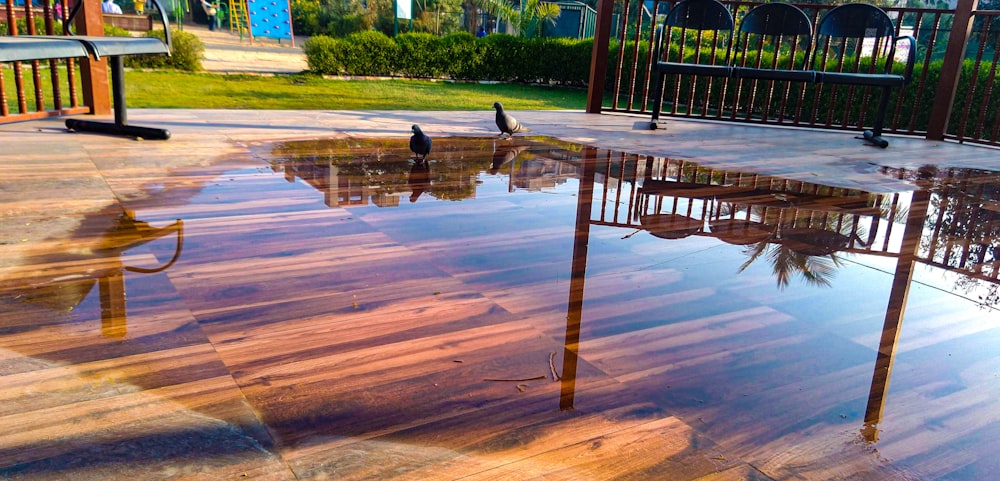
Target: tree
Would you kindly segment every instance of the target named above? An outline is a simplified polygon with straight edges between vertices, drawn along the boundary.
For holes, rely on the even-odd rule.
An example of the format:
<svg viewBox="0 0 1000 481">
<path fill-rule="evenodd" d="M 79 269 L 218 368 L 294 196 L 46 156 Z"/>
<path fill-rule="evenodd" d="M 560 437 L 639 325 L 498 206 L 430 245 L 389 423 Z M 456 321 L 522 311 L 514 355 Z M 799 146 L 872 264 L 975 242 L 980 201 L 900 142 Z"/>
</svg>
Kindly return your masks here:
<svg viewBox="0 0 1000 481">
<path fill-rule="evenodd" d="M 482 5 L 485 10 L 499 19 L 507 22 L 518 35 L 525 37 L 540 37 L 542 33 L 542 25 L 547 22 L 554 25 L 560 14 L 560 7 L 553 3 L 547 3 L 540 0 L 523 0 L 519 7 L 505 0 L 482 0 Z"/>
</svg>

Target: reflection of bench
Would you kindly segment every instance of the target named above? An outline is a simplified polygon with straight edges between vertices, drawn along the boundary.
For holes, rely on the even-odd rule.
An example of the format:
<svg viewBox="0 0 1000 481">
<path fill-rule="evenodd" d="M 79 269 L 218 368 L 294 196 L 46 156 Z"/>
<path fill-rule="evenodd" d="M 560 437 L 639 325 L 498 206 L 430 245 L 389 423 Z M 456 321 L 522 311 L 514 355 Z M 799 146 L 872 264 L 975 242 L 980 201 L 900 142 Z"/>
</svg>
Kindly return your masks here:
<svg viewBox="0 0 1000 481">
<path fill-rule="evenodd" d="M 836 213 L 846 213 L 860 215 L 881 215 L 881 207 L 877 205 L 867 196 L 838 196 L 814 194 L 783 189 L 774 189 L 762 186 L 750 185 L 724 185 L 667 180 L 645 179 L 640 190 L 641 194 L 717 201 L 732 204 L 782 208 L 793 207 L 797 209 Z"/>
<path fill-rule="evenodd" d="M 652 128 L 656 128 L 663 101 L 665 75 L 701 76 L 723 79 L 717 108 L 724 108 L 730 79 L 736 88 L 728 100 L 735 106 L 742 100 L 749 102 L 751 111 L 758 95 L 762 97 L 759 108 L 763 116 L 799 115 L 804 99 L 804 86 L 794 92 L 790 83 L 844 85 L 853 87 L 880 88 L 881 94 L 873 128 L 863 133 L 867 141 L 884 148 L 889 143 L 881 137 L 891 91 L 908 83 L 912 73 L 916 50 L 913 36 L 896 36 L 893 21 L 882 9 L 868 4 L 850 3 L 830 9 L 817 24 L 815 46 L 811 21 L 798 7 L 783 3 L 760 4 L 747 12 L 734 36 L 734 20 L 729 8 L 716 0 L 682 0 L 670 10 L 657 34 L 654 53 Z M 897 41 L 908 41 L 904 74 L 893 73 Z M 688 97 L 692 104 L 696 96 L 693 80 Z M 785 89 L 774 89 L 774 82 L 787 82 Z M 677 61 L 664 61 L 664 56 L 679 55 Z M 679 39 L 671 51 L 671 36 Z M 759 91 L 758 82 L 771 82 Z"/>
<path fill-rule="evenodd" d="M 147 139 L 167 139 L 170 135 L 169 130 L 128 125 L 127 118 L 123 57 L 131 55 L 156 54 L 169 54 L 171 45 L 169 25 L 162 7 L 157 0 L 151 0 L 160 14 L 166 41 L 151 37 L 116 37 L 67 35 L 61 36 L 30 35 L 12 36 L 0 36 L 0 62 L 13 62 L 67 58 L 92 57 L 95 61 L 107 56 L 111 72 L 113 106 L 115 119 L 113 123 L 73 119 L 66 119 L 66 126 L 72 130 L 85 131 L 140 137 Z M 64 31 L 69 32 L 69 27 L 84 2 L 77 2 L 64 26 Z"/>
</svg>

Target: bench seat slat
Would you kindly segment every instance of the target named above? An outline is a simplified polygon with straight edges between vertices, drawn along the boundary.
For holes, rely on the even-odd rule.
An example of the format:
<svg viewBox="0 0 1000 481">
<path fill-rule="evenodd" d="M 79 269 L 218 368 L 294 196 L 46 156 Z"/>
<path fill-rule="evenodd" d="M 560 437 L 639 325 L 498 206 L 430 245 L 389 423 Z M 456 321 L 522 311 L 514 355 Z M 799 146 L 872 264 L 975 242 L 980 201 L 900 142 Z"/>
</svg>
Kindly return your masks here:
<svg viewBox="0 0 1000 481">
<path fill-rule="evenodd" d="M 732 75 L 733 67 L 726 65 L 695 64 L 675 62 L 658 62 L 656 66 L 656 70 L 661 73 L 670 74 L 697 75 L 704 75 L 720 77 L 727 77 Z"/>
<path fill-rule="evenodd" d="M 42 60 L 56 58 L 72 58 L 88 56 L 88 52 L 82 43 L 65 37 L 53 37 L 49 38 L 32 36 L 28 37 L 0 36 L 0 62 Z"/>
<path fill-rule="evenodd" d="M 734 78 L 785 81 L 795 81 L 812 83 L 816 81 L 817 72 L 810 70 L 781 70 L 761 68 L 741 67 L 735 67 L 733 74 Z"/>
<path fill-rule="evenodd" d="M 816 72 L 816 83 L 868 86 L 877 87 L 900 87 L 907 84 L 907 80 L 903 75 L 885 74 L 853 73 L 844 72 Z"/>
</svg>

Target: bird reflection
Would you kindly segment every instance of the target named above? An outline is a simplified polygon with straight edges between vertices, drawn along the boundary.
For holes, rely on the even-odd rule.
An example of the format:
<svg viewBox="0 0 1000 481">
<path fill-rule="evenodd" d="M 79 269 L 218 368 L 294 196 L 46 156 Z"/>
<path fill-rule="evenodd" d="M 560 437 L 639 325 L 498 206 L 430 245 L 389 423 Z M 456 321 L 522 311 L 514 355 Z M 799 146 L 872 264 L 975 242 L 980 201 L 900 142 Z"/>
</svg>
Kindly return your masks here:
<svg viewBox="0 0 1000 481">
<path fill-rule="evenodd" d="M 419 197 L 430 187 L 430 173 L 429 164 L 425 161 L 420 161 L 413 164 L 410 171 L 408 179 L 408 183 L 411 193 L 409 199 L 411 203 L 416 202 Z"/>
<path fill-rule="evenodd" d="M 492 163 L 489 172 L 492 175 L 496 175 L 503 166 L 513 162 L 521 152 L 527 149 L 527 145 L 497 145 L 494 150 Z"/>
</svg>

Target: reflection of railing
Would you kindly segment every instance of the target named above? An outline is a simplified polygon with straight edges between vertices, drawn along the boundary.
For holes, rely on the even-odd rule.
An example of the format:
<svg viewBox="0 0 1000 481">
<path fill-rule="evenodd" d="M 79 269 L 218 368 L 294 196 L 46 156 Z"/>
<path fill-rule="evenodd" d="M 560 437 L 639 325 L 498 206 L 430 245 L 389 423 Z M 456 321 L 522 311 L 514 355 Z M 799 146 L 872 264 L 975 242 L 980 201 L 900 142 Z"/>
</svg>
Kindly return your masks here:
<svg viewBox="0 0 1000 481">
<path fill-rule="evenodd" d="M 590 221 L 595 224 L 645 230 L 660 238 L 677 239 L 692 236 L 710 236 L 731 244 L 764 248 L 764 244 L 809 256 L 829 256 L 839 253 L 859 253 L 894 257 L 900 255 L 901 227 L 909 213 L 911 193 L 875 194 L 853 189 L 844 189 L 762 175 L 706 168 L 690 162 L 607 152 L 599 154 L 596 177 L 604 184 L 594 195 L 600 199 Z M 922 184 L 931 194 L 923 236 L 915 261 L 962 274 L 964 284 L 982 280 L 992 285 L 987 304 L 1000 304 L 1000 186 L 995 185 L 995 172 L 956 168 L 945 172 L 884 170 L 886 175 Z M 957 287 L 972 289 L 971 284 Z"/>
<path fill-rule="evenodd" d="M 559 407 L 563 410 L 574 410 L 576 391 L 576 374 L 579 352 L 580 333 L 583 322 L 584 298 L 590 230 L 593 225 L 632 227 L 632 219 L 621 223 L 617 217 L 619 209 L 613 209 L 613 214 L 608 212 L 606 206 L 627 204 L 630 212 L 636 195 L 641 189 L 633 184 L 626 201 L 621 194 L 628 184 L 620 176 L 617 181 L 608 176 L 604 185 L 600 188 L 594 183 L 600 172 L 608 173 L 615 171 L 609 163 L 617 156 L 611 152 L 600 153 L 593 149 L 585 149 L 579 190 L 574 247 L 572 253 L 572 268 L 568 297 Z M 901 224 L 901 238 L 894 253 L 896 265 L 886 306 L 882 332 L 873 368 L 863 424 L 858 428 L 861 441 L 868 443 L 878 443 L 880 425 L 883 419 L 892 371 L 908 296 L 917 259 L 921 235 L 924 229 L 931 197 L 925 178 L 920 189 L 911 194 L 910 209 L 903 209 L 898 195 L 891 196 L 890 216 Z M 687 194 L 699 189 L 707 196 L 711 195 L 712 184 L 709 179 L 725 178 L 730 174 L 722 172 L 721 176 L 706 174 L 704 185 L 685 184 Z M 782 190 L 775 190 L 774 194 L 815 192 L 823 191 L 822 186 L 814 185 L 787 190 L 790 184 L 780 182 Z M 841 215 L 878 217 L 876 211 L 862 212 L 851 212 L 856 206 L 837 213 Z M 846 199 L 866 197 L 859 195 L 831 195 L 831 203 L 840 204 Z M 646 172 L 655 172 L 648 167 L 655 163 L 649 158 Z M 873 206 L 884 204 L 876 195 Z M 624 167 L 627 156 L 622 155 L 620 167 Z M 634 164 L 633 174 L 639 172 L 640 167 Z M 594 219 L 594 212 L 598 212 L 598 220 Z M 619 168 L 623 175 L 628 170 Z"/>
<path fill-rule="evenodd" d="M 108 337 L 121 338 L 127 334 L 126 312 L 125 271 L 147 274 L 162 272 L 176 263 L 180 257 L 183 249 L 183 223 L 180 219 L 163 227 L 154 227 L 145 222 L 135 220 L 132 213 L 119 213 L 112 216 L 98 215 L 87 218 L 100 230 L 91 230 L 85 227 L 80 229 L 74 241 L 76 251 L 52 253 L 48 260 L 53 267 L 40 270 L 26 266 L 16 279 L 16 284 L 4 286 L 22 301 L 68 312 L 73 311 L 88 295 L 96 283 L 99 291 L 102 333 Z M 156 267 L 125 266 L 121 257 L 126 251 L 168 236 L 176 233 L 176 241 L 173 253 L 169 260 Z M 106 227 L 109 220 L 113 224 L 111 228 Z"/>
<path fill-rule="evenodd" d="M 858 190 L 837 188 L 767 176 L 703 168 L 690 162 L 648 157 L 640 163 L 628 158 L 620 158 L 620 166 L 604 170 L 626 173 L 642 182 L 626 182 L 608 177 L 609 181 L 618 183 L 612 189 L 604 188 L 604 195 L 614 195 L 614 199 L 605 198 L 595 223 L 642 229 L 658 237 L 677 239 L 694 235 L 715 237 L 730 244 L 747 245 L 763 242 L 784 245 L 805 255 L 828 255 L 840 251 L 885 251 L 889 249 L 887 235 L 891 228 L 891 219 L 885 218 L 887 197 Z M 627 205 L 629 209 L 622 216 L 621 207 Z"/>
<path fill-rule="evenodd" d="M 1000 275 L 1000 187 L 995 183 L 996 172 L 971 169 L 951 169 L 941 172 L 931 169 L 911 171 L 885 169 L 887 175 L 922 183 L 930 192 L 925 225 L 916 257 L 919 262 L 936 267 L 960 273 L 965 276 L 992 284 L 993 299 L 983 301 L 987 304 L 1000 302 L 996 289 Z"/>
</svg>

